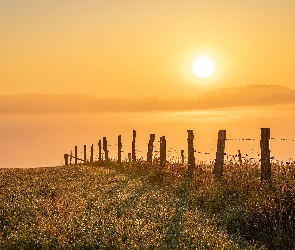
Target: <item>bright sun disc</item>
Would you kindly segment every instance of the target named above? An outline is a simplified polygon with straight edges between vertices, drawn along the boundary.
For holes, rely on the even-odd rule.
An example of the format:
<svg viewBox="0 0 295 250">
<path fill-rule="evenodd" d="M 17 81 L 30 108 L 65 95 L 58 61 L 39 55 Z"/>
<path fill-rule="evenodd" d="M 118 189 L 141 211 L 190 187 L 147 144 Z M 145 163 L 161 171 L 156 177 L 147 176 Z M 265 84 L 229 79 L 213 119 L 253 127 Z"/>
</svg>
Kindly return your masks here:
<svg viewBox="0 0 295 250">
<path fill-rule="evenodd" d="M 200 55 L 193 60 L 191 65 L 193 74 L 197 77 L 203 79 L 211 77 L 214 74 L 216 67 L 214 60 L 210 57 L 206 55 Z"/>
</svg>

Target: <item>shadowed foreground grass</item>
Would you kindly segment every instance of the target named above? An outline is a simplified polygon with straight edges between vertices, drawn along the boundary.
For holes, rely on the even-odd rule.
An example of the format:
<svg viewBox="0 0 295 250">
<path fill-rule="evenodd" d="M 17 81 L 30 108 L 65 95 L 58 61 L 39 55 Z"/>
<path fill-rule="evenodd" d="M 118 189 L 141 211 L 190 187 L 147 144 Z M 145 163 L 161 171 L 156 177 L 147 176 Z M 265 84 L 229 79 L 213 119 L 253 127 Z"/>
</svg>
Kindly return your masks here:
<svg viewBox="0 0 295 250">
<path fill-rule="evenodd" d="M 0 169 L 0 249 L 173 249 L 294 249 L 295 195 L 294 166 L 274 166 L 274 182 L 271 188 L 260 183 L 258 166 L 254 164 L 241 166 L 231 163 L 226 164 L 224 178 L 220 183 L 212 179 L 212 167 L 204 164 L 196 167 L 194 179 L 186 178 L 186 166 L 173 164 L 161 167 L 140 162 L 132 164 L 125 163 L 120 165 L 112 162 L 102 162 L 87 166 L 76 166 L 28 169 Z"/>
</svg>

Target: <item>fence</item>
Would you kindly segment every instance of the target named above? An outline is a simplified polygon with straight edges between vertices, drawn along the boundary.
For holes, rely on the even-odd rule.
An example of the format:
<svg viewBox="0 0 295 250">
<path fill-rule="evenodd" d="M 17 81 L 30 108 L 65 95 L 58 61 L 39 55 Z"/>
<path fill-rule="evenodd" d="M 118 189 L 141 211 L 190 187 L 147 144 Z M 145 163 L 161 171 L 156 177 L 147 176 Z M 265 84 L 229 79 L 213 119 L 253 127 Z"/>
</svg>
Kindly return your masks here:
<svg viewBox="0 0 295 250">
<path fill-rule="evenodd" d="M 274 138 L 270 138 L 270 128 L 261 128 L 261 135 L 260 139 L 238 138 L 239 139 L 226 138 L 226 130 L 219 130 L 217 140 L 217 147 L 215 155 L 215 161 L 213 173 L 215 178 L 218 179 L 222 178 L 223 174 L 224 158 L 227 154 L 225 152 L 226 141 L 249 141 L 260 140 L 260 149 L 261 151 L 259 160 L 261 164 L 261 180 L 270 183 L 272 182 L 270 149 L 269 144 L 269 140 L 291 141 L 295 142 L 295 140 L 290 139 Z M 187 140 L 187 156 L 188 175 L 192 176 L 196 164 L 194 144 L 195 140 L 193 130 L 187 130 L 188 135 Z M 93 144 L 91 146 L 89 162 L 87 159 L 86 145 L 84 145 L 84 159 L 78 158 L 78 153 L 77 146 L 75 146 L 75 154 L 64 154 L 65 165 L 69 165 L 69 160 L 71 165 L 74 158 L 77 165 L 78 160 L 86 164 L 88 162 L 93 163 L 94 159 L 94 155 Z M 98 143 L 98 161 L 109 160 L 107 138 L 103 136 L 103 141 L 99 140 Z M 159 159 L 161 167 L 166 164 L 167 158 L 166 139 L 163 135 L 160 139 Z M 155 134 L 150 134 L 150 138 L 147 144 L 147 155 L 146 160 L 149 164 L 153 162 L 153 153 L 156 152 L 154 149 Z M 128 153 L 128 161 L 133 162 L 137 161 L 136 151 L 136 131 L 134 130 L 131 144 L 132 148 L 131 153 Z M 118 137 L 117 160 L 120 164 L 122 160 L 122 138 L 120 134 Z M 239 149 L 237 156 L 241 165 L 242 163 L 242 157 Z M 181 150 L 181 163 L 184 164 L 184 150 Z M 203 153 L 207 155 L 212 153 Z"/>
</svg>

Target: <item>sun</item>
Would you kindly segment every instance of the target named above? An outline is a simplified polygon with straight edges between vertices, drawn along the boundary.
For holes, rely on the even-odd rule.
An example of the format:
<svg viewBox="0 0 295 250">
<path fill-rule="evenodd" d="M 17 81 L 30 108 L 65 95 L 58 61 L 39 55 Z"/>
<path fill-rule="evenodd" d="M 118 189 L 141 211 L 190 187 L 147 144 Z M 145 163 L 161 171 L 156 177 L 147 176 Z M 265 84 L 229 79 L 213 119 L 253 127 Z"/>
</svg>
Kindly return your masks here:
<svg viewBox="0 0 295 250">
<path fill-rule="evenodd" d="M 195 76 L 199 78 L 204 79 L 211 77 L 215 73 L 216 69 L 216 64 L 212 57 L 211 57 L 207 55 L 203 54 L 196 57 L 192 60 L 191 67 L 192 71 Z"/>
</svg>

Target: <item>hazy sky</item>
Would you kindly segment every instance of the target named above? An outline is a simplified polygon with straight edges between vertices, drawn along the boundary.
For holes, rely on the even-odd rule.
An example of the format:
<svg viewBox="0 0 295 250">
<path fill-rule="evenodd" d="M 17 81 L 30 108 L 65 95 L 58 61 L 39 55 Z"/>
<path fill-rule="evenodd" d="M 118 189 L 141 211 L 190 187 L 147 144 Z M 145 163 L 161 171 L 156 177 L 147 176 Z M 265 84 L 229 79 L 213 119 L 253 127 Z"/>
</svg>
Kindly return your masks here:
<svg viewBox="0 0 295 250">
<path fill-rule="evenodd" d="M 66 93 L 91 94 L 101 97 L 141 97 L 158 96 L 163 97 L 172 96 L 185 97 L 198 95 L 200 91 L 253 84 L 276 84 L 293 88 L 295 84 L 295 0 L 230 0 L 226 1 L 216 0 L 199 1 L 195 0 L 180 1 L 172 0 L 157 0 L 141 1 L 135 0 L 81 1 L 75 0 L 51 1 L 27 0 L 0 0 L 0 28 L 1 32 L 0 47 L 0 94 L 47 93 Z M 217 62 L 217 73 L 209 80 L 199 80 L 193 76 L 190 70 L 190 60 L 201 51 L 211 55 Z"/>
<path fill-rule="evenodd" d="M 113 146 L 110 150 L 111 157 L 115 156 L 117 135 L 122 134 L 124 158 L 131 149 L 130 141 L 133 129 L 137 130 L 139 150 L 144 157 L 150 132 L 158 137 L 165 134 L 170 150 L 186 149 L 187 129 L 193 129 L 197 138 L 215 139 L 219 129 L 226 129 L 230 138 L 259 138 L 261 127 L 271 127 L 271 136 L 294 139 L 295 105 L 295 0 L 204 0 L 148 0 L 91 0 L 0 0 L 0 167 L 24 167 L 62 164 L 64 153 L 68 153 L 78 144 L 79 155 L 84 145 L 96 144 L 105 135 Z M 217 70 L 213 77 L 201 81 L 191 73 L 191 61 L 201 53 L 206 53 L 216 61 Z M 271 153 L 277 157 L 294 158 L 294 141 L 271 141 Z M 226 152 L 235 154 L 239 148 L 245 154 L 260 151 L 259 139 L 250 145 L 236 141 L 227 142 Z M 216 140 L 209 145 L 196 141 L 196 151 L 209 150 L 215 156 Z M 242 88 L 244 85 L 282 85 L 289 88 L 268 86 Z M 3 96 L 35 93 L 38 95 Z M 58 95 L 44 95 L 49 93 Z"/>
</svg>

